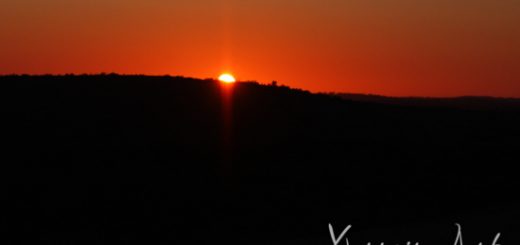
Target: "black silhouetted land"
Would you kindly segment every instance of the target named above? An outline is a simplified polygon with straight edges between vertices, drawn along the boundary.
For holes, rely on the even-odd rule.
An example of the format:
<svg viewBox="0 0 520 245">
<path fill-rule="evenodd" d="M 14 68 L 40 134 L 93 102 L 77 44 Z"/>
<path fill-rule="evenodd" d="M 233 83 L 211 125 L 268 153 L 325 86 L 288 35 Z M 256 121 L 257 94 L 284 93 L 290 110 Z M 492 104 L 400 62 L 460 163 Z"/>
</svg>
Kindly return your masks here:
<svg viewBox="0 0 520 245">
<path fill-rule="evenodd" d="M 514 244 L 518 223 L 518 179 L 520 110 L 499 108 L 482 110 L 353 101 L 333 96 L 314 94 L 281 86 L 266 86 L 251 82 L 234 84 L 231 108 L 226 108 L 222 87 L 217 81 L 170 77 L 102 75 L 97 76 L 0 76 L 3 122 L 2 172 L 12 181 L 2 186 L 5 203 L 9 204 L 2 219 L 17 244 L 331 244 L 327 225 L 330 221 L 340 230 L 349 223 L 356 227 L 349 234 L 352 243 L 366 241 L 404 244 L 405 238 L 426 241 L 420 244 L 453 244 L 455 222 L 467 223 L 467 243 L 478 240 L 489 241 L 496 232 L 510 233 L 501 239 L 501 244 Z"/>
<path fill-rule="evenodd" d="M 428 107 L 447 108 L 469 110 L 501 110 L 516 111 L 520 110 L 520 99 L 516 98 L 500 98 L 485 96 L 468 96 L 440 98 L 430 97 L 389 97 L 385 96 L 361 94 L 343 93 L 331 93 L 330 95 L 335 96 L 354 101 L 396 105 L 402 105 L 412 107 Z"/>
</svg>

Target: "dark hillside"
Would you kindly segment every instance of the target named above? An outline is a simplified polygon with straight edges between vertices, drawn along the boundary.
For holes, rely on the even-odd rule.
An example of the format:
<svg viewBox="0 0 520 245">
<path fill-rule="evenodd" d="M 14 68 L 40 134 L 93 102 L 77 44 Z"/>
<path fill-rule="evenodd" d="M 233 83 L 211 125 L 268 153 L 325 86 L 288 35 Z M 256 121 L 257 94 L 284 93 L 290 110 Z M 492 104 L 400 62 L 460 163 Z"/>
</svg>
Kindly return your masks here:
<svg viewBox="0 0 520 245">
<path fill-rule="evenodd" d="M 353 101 L 376 103 L 382 104 L 401 105 L 419 107 L 433 107 L 450 108 L 470 110 L 492 110 L 513 111 L 520 112 L 520 98 L 500 98 L 480 96 L 470 96 L 454 97 L 440 98 L 418 97 L 389 97 L 377 95 L 342 93 L 332 93 L 331 95 Z"/>
<path fill-rule="evenodd" d="M 225 88 L 216 81 L 171 77 L 126 76 L 109 75 L 101 76 L 0 76 L 2 102 L 4 150 L 1 169 L 9 183 L 2 186 L 4 196 L 10 205 L 7 223 L 18 241 L 22 236 L 26 244 L 167 244 L 190 243 L 195 244 L 286 243 L 300 238 L 322 244 L 330 244 L 327 223 L 355 224 L 358 230 L 376 229 L 384 225 L 403 226 L 414 224 L 430 226 L 474 219 L 493 224 L 504 232 L 518 228 L 518 174 L 516 168 L 519 162 L 520 112 L 515 110 L 469 110 L 454 108 L 411 106 L 358 102 L 281 87 L 260 85 L 255 83 L 238 83 Z M 394 234 L 382 234 L 377 240 L 394 239 Z M 501 244 L 511 244 L 511 238 L 504 237 Z"/>
</svg>

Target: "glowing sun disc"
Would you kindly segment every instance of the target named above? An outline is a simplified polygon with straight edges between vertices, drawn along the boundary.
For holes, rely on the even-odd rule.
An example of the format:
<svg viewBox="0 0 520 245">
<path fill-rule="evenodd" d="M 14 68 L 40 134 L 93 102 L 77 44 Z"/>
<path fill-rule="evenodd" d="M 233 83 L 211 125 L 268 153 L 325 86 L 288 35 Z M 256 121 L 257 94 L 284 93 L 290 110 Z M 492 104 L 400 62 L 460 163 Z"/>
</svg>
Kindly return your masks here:
<svg viewBox="0 0 520 245">
<path fill-rule="evenodd" d="M 225 74 L 220 75 L 218 79 L 220 81 L 226 83 L 232 83 L 236 82 L 236 80 L 233 75 L 232 75 L 228 73 L 223 73 Z"/>
</svg>

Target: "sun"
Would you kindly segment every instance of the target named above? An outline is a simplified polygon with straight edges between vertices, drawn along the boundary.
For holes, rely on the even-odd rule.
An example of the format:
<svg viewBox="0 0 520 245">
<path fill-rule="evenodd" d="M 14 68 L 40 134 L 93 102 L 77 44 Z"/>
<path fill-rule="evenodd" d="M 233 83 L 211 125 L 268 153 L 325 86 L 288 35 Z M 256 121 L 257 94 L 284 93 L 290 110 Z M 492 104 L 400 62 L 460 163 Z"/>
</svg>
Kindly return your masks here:
<svg viewBox="0 0 520 245">
<path fill-rule="evenodd" d="M 224 83 L 235 83 L 236 81 L 236 80 L 232 74 L 228 73 L 224 73 L 219 76 L 218 80 Z"/>
</svg>

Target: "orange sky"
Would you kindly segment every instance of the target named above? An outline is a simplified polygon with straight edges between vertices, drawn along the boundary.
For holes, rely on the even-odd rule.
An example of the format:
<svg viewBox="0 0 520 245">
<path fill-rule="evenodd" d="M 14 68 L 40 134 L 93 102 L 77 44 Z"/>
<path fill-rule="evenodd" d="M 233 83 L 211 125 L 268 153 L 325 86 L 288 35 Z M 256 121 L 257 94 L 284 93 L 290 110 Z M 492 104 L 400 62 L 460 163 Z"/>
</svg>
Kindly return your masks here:
<svg viewBox="0 0 520 245">
<path fill-rule="evenodd" d="M 520 97 L 520 2 L 515 0 L 215 0 L 22 0 L 0 0 L 0 74 L 21 73 L 94 73 L 105 72 L 179 75 L 204 78 L 218 76 L 221 71 L 230 70 L 241 80 L 256 80 L 265 83 L 275 80 L 282 84 L 314 91 L 326 91 L 424 96 L 486 95 Z"/>
</svg>

